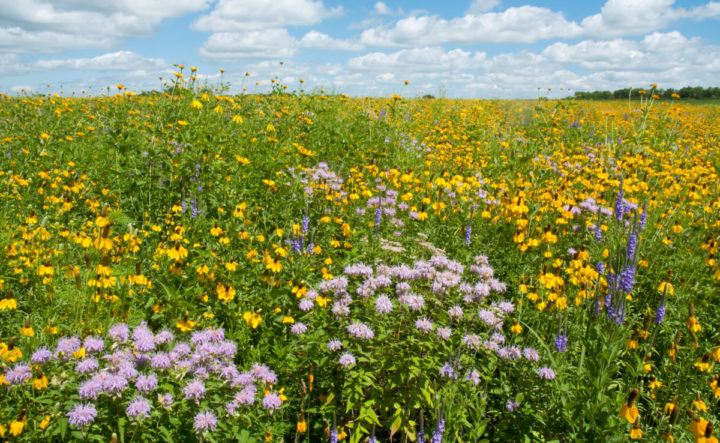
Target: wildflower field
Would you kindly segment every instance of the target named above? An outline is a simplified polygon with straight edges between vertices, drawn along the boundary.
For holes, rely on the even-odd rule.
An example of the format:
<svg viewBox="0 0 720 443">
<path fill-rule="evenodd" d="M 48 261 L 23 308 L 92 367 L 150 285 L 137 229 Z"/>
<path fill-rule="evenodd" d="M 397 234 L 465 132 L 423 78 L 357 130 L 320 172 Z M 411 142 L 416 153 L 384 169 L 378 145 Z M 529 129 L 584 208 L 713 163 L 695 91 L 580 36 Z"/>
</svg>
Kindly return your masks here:
<svg viewBox="0 0 720 443">
<path fill-rule="evenodd" d="M 179 72 L 177 83 L 163 92 L 134 95 L 119 85 L 101 97 L 0 96 L 0 439 L 11 441 L 397 441 L 643 441 L 717 442 L 720 408 L 720 269 L 716 261 L 720 236 L 720 107 L 653 98 L 653 87 L 638 100 L 599 102 L 576 100 L 483 101 L 329 96 L 277 87 L 267 95 L 236 95 L 186 82 Z"/>
</svg>

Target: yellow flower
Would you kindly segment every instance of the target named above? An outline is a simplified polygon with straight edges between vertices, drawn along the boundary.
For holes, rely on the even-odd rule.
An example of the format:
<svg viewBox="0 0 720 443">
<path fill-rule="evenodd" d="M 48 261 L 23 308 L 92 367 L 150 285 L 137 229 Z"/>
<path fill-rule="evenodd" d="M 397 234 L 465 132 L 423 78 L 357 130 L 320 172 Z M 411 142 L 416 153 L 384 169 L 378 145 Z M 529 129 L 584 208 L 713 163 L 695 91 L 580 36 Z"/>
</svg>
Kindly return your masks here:
<svg viewBox="0 0 720 443">
<path fill-rule="evenodd" d="M 688 320 L 688 326 L 691 331 L 696 333 L 702 330 L 702 328 L 698 321 L 696 317 L 690 317 Z"/>
<path fill-rule="evenodd" d="M 250 326 L 254 329 L 255 329 L 261 324 L 262 320 L 261 316 L 257 313 L 251 312 L 248 311 L 243 314 L 243 318 L 249 326 Z"/>
<path fill-rule="evenodd" d="M 673 399 L 673 400 L 665 404 L 664 411 L 666 414 L 671 414 L 675 407 L 676 408 L 677 407 L 675 403 L 676 399 Z"/>
<path fill-rule="evenodd" d="M 180 332 L 187 332 L 193 329 L 193 328 L 196 324 L 196 323 L 190 320 L 186 317 L 177 321 L 176 327 L 182 331 Z"/>
<path fill-rule="evenodd" d="M 191 103 L 191 107 L 195 109 L 202 109 L 203 105 L 202 104 L 199 100 L 193 100 Z"/>
<path fill-rule="evenodd" d="M 519 324 L 516 321 L 513 326 L 510 328 L 511 332 L 512 332 L 519 335 L 520 334 L 522 333 L 523 329 L 523 327 Z"/>
<path fill-rule="evenodd" d="M 73 355 L 76 359 L 80 360 L 85 358 L 86 354 L 84 347 L 81 347 L 81 348 L 74 352 Z"/>
<path fill-rule="evenodd" d="M 287 315 L 283 317 L 282 322 L 284 324 L 291 324 L 295 322 L 294 318 L 288 315 Z"/>
<path fill-rule="evenodd" d="M 266 269 L 270 270 L 275 273 L 277 273 L 281 271 L 283 267 L 280 261 L 273 259 L 268 257 L 266 260 Z"/>
<path fill-rule="evenodd" d="M 34 336 L 34 332 L 33 328 L 28 325 L 26 325 L 20 329 L 20 334 L 27 336 Z"/>
<path fill-rule="evenodd" d="M 224 284 L 218 284 L 216 288 L 218 299 L 226 303 L 233 300 L 237 291 L 230 285 L 226 288 Z"/>
<path fill-rule="evenodd" d="M 642 430 L 639 425 L 639 423 L 635 423 L 635 425 L 631 428 L 630 437 L 632 439 L 637 439 L 642 438 L 643 435 Z"/>
<path fill-rule="evenodd" d="M 19 421 L 18 420 L 14 421 L 10 424 L 10 434 L 15 437 L 21 434 L 26 424 L 26 421 L 27 420 L 23 419 Z"/>
<path fill-rule="evenodd" d="M 621 408 L 620 413 L 620 417 L 626 419 L 629 423 L 634 424 L 638 417 L 638 409 L 633 405 L 639 393 L 638 389 L 633 389 L 630 393 L 627 401 Z"/>
<path fill-rule="evenodd" d="M 39 425 L 39 426 L 41 429 L 45 429 L 49 426 L 51 417 L 50 415 L 45 415 L 45 416 Z"/>
<path fill-rule="evenodd" d="M 637 419 L 639 412 L 635 406 L 630 406 L 626 403 L 621 407 L 620 414 L 621 418 L 625 418 L 629 423 L 634 423 Z"/>
<path fill-rule="evenodd" d="M 33 380 L 33 385 L 34 389 L 38 390 L 42 390 L 48 386 L 48 380 L 43 374 L 42 376 Z"/>
<path fill-rule="evenodd" d="M 696 438 L 704 437 L 705 432 L 708 425 L 708 421 L 701 417 L 702 418 L 693 417 L 689 428 Z"/>
<path fill-rule="evenodd" d="M 699 411 L 707 411 L 707 407 L 705 403 L 698 397 L 692 401 L 692 407 L 694 407 Z"/>
<path fill-rule="evenodd" d="M 303 420 L 297 422 L 297 427 L 296 425 L 297 432 L 301 433 L 305 433 L 307 430 L 307 423 Z"/>
<path fill-rule="evenodd" d="M 706 354 L 706 355 L 698 359 L 694 364 L 695 368 L 696 367 L 702 372 L 706 371 L 709 372 L 713 369 L 709 361 L 709 355 Z"/>
<path fill-rule="evenodd" d="M 662 281 L 658 287 L 658 291 L 660 292 L 667 293 L 667 295 L 674 295 L 674 288 L 672 284 L 668 282 Z"/>
<path fill-rule="evenodd" d="M 17 307 L 17 301 L 13 298 L 2 298 L 4 299 L 0 299 L 0 311 L 7 309 L 12 310 L 16 309 Z"/>
</svg>

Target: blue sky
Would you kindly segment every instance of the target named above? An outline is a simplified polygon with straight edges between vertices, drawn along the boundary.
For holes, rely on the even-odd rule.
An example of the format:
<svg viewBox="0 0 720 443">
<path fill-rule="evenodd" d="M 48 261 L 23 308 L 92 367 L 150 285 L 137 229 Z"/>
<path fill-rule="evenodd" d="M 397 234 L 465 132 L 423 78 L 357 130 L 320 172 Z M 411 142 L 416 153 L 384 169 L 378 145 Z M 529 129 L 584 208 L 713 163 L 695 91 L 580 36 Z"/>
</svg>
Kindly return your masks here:
<svg viewBox="0 0 720 443">
<path fill-rule="evenodd" d="M 690 85 L 717 86 L 720 70 L 720 1 L 684 0 L 529 1 L 509 0 L 384 1 L 294 0 L 25 0 L 0 2 L 0 92 L 12 95 L 25 90 L 96 95 L 119 83 L 136 92 L 158 88 L 173 76 L 174 64 L 198 67 L 198 80 L 214 85 L 220 83 L 220 68 L 225 70 L 221 80 L 231 85 L 231 92 L 264 92 L 270 90 L 270 80 L 276 78 L 293 90 L 302 87 L 359 96 L 424 95 L 476 98 L 537 98 L 539 87 L 544 96 L 559 97 L 586 90 L 647 87 L 651 83 L 674 88 Z"/>
</svg>

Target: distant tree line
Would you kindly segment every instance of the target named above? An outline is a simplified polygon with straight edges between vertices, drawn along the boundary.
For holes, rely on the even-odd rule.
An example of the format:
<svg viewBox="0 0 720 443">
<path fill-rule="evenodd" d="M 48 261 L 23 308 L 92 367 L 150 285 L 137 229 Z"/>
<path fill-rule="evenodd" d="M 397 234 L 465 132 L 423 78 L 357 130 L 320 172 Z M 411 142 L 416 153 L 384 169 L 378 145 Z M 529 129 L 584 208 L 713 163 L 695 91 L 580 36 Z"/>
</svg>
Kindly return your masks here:
<svg viewBox="0 0 720 443">
<path fill-rule="evenodd" d="M 625 88 L 612 91 L 595 91 L 589 92 L 581 91 L 575 92 L 574 98 L 586 99 L 603 100 L 628 99 L 628 98 L 637 99 L 642 96 L 646 98 L 653 94 L 662 99 L 700 99 L 707 100 L 720 99 L 720 87 L 715 87 L 687 86 L 679 89 L 667 88 L 669 89 L 654 89 L 650 88 L 646 89 Z"/>
</svg>

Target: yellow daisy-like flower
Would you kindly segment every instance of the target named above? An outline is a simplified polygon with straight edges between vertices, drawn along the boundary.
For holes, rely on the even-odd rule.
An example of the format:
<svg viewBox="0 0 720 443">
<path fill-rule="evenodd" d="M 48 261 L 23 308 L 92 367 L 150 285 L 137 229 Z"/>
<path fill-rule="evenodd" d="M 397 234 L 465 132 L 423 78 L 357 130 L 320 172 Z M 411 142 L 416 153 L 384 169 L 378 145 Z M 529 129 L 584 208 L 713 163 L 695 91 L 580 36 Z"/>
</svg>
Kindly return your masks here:
<svg viewBox="0 0 720 443">
<path fill-rule="evenodd" d="M 672 284 L 668 282 L 664 281 L 663 280 L 658 287 L 658 291 L 664 293 L 668 295 L 674 295 L 674 288 Z"/>
<path fill-rule="evenodd" d="M 243 318 L 248 325 L 255 329 L 262 323 L 262 318 L 258 313 L 250 312 L 248 311 L 243 314 Z"/>
<path fill-rule="evenodd" d="M 180 332 L 188 332 L 192 330 L 196 324 L 196 323 L 190 320 L 186 317 L 177 321 L 176 327 L 182 331 Z"/>
<path fill-rule="evenodd" d="M 39 425 L 39 426 L 41 429 L 45 429 L 49 426 L 51 418 L 51 416 L 49 415 L 45 415 L 45 416 Z"/>
<path fill-rule="evenodd" d="M 638 417 L 639 413 L 637 407 L 634 406 L 634 403 L 639 393 L 638 389 L 633 389 L 628 396 L 627 402 L 621 407 L 620 413 L 620 417 L 626 419 L 629 423 L 634 424 Z"/>
</svg>

